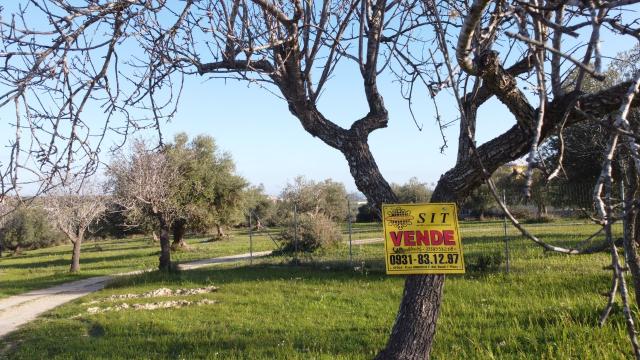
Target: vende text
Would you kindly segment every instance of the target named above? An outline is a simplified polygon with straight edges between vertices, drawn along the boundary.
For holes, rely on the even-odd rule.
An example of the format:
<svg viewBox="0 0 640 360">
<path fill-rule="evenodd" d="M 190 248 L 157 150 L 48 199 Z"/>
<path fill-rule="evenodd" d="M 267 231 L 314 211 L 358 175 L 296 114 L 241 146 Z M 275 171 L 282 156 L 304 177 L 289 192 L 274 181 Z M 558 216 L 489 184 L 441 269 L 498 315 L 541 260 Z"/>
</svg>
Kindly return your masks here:
<svg viewBox="0 0 640 360">
<path fill-rule="evenodd" d="M 423 231 L 418 230 L 414 231 L 401 231 L 395 232 L 393 231 L 389 233 L 394 246 L 419 246 L 423 245 L 425 246 L 436 245 L 455 246 L 454 234 L 453 230 L 446 230 L 442 231 L 434 230 L 427 230 Z"/>
</svg>

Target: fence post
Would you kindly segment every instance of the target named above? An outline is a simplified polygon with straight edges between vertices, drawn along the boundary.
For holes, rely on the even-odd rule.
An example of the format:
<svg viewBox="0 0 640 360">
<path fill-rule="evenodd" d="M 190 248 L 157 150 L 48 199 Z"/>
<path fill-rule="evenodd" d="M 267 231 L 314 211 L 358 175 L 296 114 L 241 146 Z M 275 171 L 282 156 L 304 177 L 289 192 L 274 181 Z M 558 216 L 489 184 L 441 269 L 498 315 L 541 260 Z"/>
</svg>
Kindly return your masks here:
<svg viewBox="0 0 640 360">
<path fill-rule="evenodd" d="M 348 213 L 348 224 L 349 244 L 349 259 L 350 267 L 353 267 L 352 250 L 352 227 L 351 214 L 350 201 L 347 197 Z"/>
<path fill-rule="evenodd" d="M 253 256 L 253 252 L 252 233 L 252 211 L 250 211 L 249 214 L 249 236 L 250 254 L 250 264 L 252 264 Z"/>
<path fill-rule="evenodd" d="M 620 197 L 622 205 L 623 212 L 622 215 L 622 225 L 623 233 L 624 235 L 627 225 L 626 202 L 625 195 L 624 180 L 622 177 L 620 180 Z M 623 234 L 623 239 L 625 237 Z"/>
<path fill-rule="evenodd" d="M 297 262 L 298 242 L 297 235 L 297 207 L 295 203 L 294 205 L 294 262 Z"/>
<path fill-rule="evenodd" d="M 506 273 L 508 274 L 510 271 L 510 259 L 508 239 L 506 214 L 503 214 L 503 218 L 504 238 L 505 247 L 506 267 Z M 506 208 L 507 203 L 506 202 L 506 191 L 507 190 L 503 189 L 503 202 Z"/>
</svg>

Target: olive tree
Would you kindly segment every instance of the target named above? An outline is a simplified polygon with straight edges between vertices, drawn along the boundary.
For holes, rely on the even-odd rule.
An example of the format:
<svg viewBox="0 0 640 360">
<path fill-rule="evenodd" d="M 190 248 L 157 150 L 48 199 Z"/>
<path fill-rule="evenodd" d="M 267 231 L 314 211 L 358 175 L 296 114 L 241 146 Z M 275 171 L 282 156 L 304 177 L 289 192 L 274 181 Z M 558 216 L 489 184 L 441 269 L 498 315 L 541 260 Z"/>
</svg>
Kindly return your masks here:
<svg viewBox="0 0 640 360">
<path fill-rule="evenodd" d="M 213 138 L 206 135 L 198 135 L 190 142 L 186 134 L 177 134 L 172 144 L 167 144 L 163 149 L 170 163 L 178 170 L 180 178 L 179 187 L 173 192 L 176 198 L 172 201 L 180 207 L 177 215 L 172 224 L 174 237 L 172 248 L 184 247 L 183 235 L 187 229 L 201 232 L 205 232 L 215 227 L 217 236 L 221 238 L 225 236 L 224 228 L 241 222 L 244 217 L 243 213 L 245 190 L 247 183 L 245 179 L 235 173 L 235 165 L 230 154 L 219 152 Z"/>
</svg>

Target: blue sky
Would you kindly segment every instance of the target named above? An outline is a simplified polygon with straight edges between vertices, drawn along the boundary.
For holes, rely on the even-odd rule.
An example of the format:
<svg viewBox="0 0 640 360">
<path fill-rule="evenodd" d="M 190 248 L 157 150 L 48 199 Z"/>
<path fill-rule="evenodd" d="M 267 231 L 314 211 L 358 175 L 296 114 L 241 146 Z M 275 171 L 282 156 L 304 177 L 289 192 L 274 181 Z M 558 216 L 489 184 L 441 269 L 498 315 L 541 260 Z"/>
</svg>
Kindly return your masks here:
<svg viewBox="0 0 640 360">
<path fill-rule="evenodd" d="M 222 150 L 230 152 L 235 160 L 238 172 L 254 184 L 263 184 L 269 194 L 278 194 L 282 188 L 296 176 L 301 175 L 317 180 L 331 178 L 344 183 L 350 192 L 356 188 L 343 155 L 305 132 L 296 118 L 290 114 L 285 101 L 257 86 L 248 86 L 246 82 L 214 80 L 207 81 L 206 77 L 191 76 L 187 78 L 179 110 L 173 121 L 162 125 L 164 139 L 171 139 L 177 132 L 185 132 L 192 136 L 203 133 L 213 136 Z M 399 94 L 399 88 L 390 77 L 382 75 L 378 82 L 390 115 L 389 127 L 374 132 L 370 137 L 370 146 L 383 175 L 390 182 L 403 183 L 413 176 L 424 182 L 433 183 L 455 163 L 458 126 L 457 121 L 445 131 L 450 146 L 441 154 L 442 139 L 435 121 L 433 106 L 425 93 L 416 97 L 415 102 L 418 123 L 424 125 L 422 131 L 418 130 L 411 117 L 406 103 Z M 319 107 L 327 117 L 345 128 L 367 112 L 361 78 L 356 67 L 349 64 L 338 68 L 322 96 Z M 514 125 L 513 118 L 501 104 L 493 98 L 479 110 L 477 139 L 479 145 Z M 0 144 L 7 144 L 14 132 L 9 123 L 14 122 L 12 105 L 0 110 Z M 446 123 L 457 118 L 456 105 L 451 96 L 444 93 L 438 96 L 439 107 Z M 614 54 L 633 45 L 627 38 L 623 41 L 606 34 L 602 46 L 604 54 Z M 89 111 L 94 125 L 102 124 L 103 118 L 98 110 Z M 137 135 L 143 137 L 152 137 L 153 132 L 148 132 Z M 109 156 L 106 152 L 102 154 L 102 161 L 108 161 Z M 111 135 L 107 142 L 115 142 L 119 139 Z M 5 159 L 6 151 L 0 153 L 0 161 Z"/>
</svg>

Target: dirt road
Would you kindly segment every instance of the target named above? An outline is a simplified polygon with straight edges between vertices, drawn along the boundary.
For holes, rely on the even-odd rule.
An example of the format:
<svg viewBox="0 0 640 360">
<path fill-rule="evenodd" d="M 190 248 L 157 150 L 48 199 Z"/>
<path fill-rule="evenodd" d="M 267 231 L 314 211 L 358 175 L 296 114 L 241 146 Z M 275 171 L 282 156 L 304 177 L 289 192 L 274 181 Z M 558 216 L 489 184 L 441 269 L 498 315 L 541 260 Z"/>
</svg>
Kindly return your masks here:
<svg viewBox="0 0 640 360">
<path fill-rule="evenodd" d="M 114 277 L 139 274 L 146 271 L 136 271 L 114 275 L 94 277 L 67 283 L 44 289 L 32 291 L 0 300 L 0 338 L 15 330 L 20 326 L 33 320 L 41 314 L 58 306 L 88 294 L 103 289 Z M 218 264 L 250 259 L 250 253 L 200 260 L 178 265 L 179 270 L 190 270 Z M 272 251 L 254 252 L 253 257 L 261 257 L 269 255 Z"/>
</svg>

